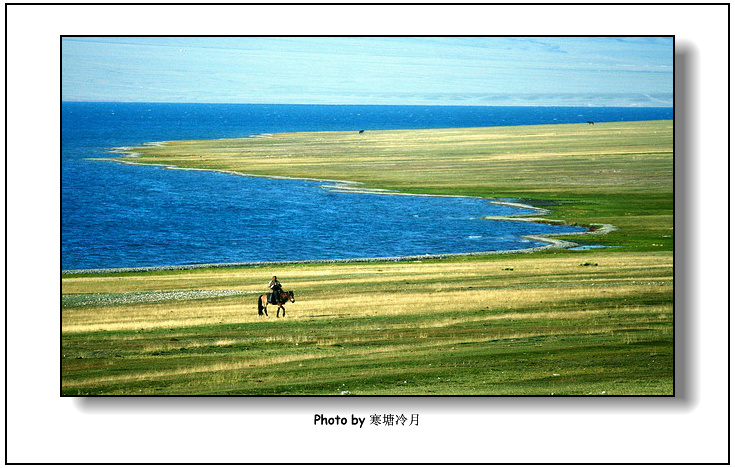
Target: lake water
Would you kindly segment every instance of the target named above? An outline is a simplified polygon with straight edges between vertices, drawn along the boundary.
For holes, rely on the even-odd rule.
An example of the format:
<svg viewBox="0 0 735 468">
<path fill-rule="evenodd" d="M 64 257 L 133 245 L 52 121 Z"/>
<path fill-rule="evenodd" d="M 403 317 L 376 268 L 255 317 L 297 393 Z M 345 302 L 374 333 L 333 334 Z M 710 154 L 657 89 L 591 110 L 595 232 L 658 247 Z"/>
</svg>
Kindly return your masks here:
<svg viewBox="0 0 735 468">
<path fill-rule="evenodd" d="M 62 103 L 62 269 L 123 268 L 190 264 L 385 257 L 517 249 L 541 246 L 520 236 L 579 230 L 574 228 L 531 223 L 481 220 L 483 216 L 524 213 L 518 209 L 469 198 L 421 197 L 329 192 L 321 182 L 244 177 L 214 172 L 174 170 L 93 160 L 110 156 L 109 149 L 154 141 L 245 137 L 258 134 L 300 131 L 461 127 L 668 119 L 674 118 L 672 108 L 560 108 L 532 107 L 372 106 L 170 104 L 109 103 Z"/>
</svg>

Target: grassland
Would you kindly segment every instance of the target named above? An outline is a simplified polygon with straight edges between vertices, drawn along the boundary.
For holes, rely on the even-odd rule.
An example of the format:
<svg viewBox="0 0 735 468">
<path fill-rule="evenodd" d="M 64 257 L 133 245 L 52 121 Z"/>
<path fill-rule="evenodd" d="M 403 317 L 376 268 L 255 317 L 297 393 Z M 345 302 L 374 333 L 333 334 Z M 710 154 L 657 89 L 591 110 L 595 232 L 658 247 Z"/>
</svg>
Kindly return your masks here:
<svg viewBox="0 0 735 468">
<path fill-rule="evenodd" d="M 608 223 L 619 229 L 603 236 L 574 236 L 573 241 L 605 243 L 611 247 L 593 251 L 558 251 L 403 262 L 292 265 L 174 271 L 62 275 L 62 393 L 69 395 L 104 394 L 385 395 L 672 395 L 673 387 L 673 126 L 671 120 L 650 122 L 401 131 L 293 133 L 260 138 L 180 142 L 134 149 L 136 163 L 231 171 L 249 174 L 360 181 L 367 187 L 420 193 L 519 198 L 542 203 L 553 212 L 547 217 L 577 224 Z M 275 273 L 296 293 L 296 303 L 287 305 L 287 318 L 258 318 L 255 307 L 257 294 Z"/>
</svg>

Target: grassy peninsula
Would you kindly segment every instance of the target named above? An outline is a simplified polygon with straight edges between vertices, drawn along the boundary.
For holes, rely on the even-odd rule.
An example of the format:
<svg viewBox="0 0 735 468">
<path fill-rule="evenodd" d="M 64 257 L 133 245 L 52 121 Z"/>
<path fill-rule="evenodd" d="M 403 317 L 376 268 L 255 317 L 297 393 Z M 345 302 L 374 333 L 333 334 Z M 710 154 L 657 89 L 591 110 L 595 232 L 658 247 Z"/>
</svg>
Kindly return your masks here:
<svg viewBox="0 0 735 468">
<path fill-rule="evenodd" d="M 567 395 L 671 395 L 673 391 L 673 122 L 667 121 L 636 122 L 482 128 L 277 134 L 261 138 L 174 142 L 131 149 L 127 162 L 238 172 L 243 174 L 357 181 L 364 187 L 413 193 L 518 198 L 552 211 L 546 218 L 582 225 L 614 224 L 614 232 L 569 237 L 575 242 L 605 244 L 609 248 L 586 251 L 553 250 L 524 254 L 473 256 L 419 261 L 265 266 L 168 271 L 62 275 L 62 393 L 69 395 L 103 394 L 386 395 Z M 296 292 L 296 303 L 287 305 L 287 318 L 258 318 L 255 303 L 273 273 Z"/>
</svg>

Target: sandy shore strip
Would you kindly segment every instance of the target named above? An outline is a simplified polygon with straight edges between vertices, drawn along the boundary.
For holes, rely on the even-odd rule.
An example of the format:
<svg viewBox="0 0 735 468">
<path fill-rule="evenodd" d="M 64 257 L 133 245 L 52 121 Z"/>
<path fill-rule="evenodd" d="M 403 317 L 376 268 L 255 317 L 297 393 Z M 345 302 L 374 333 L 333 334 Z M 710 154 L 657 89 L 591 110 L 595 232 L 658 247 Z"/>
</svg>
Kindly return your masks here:
<svg viewBox="0 0 735 468">
<path fill-rule="evenodd" d="M 262 291 L 240 290 L 180 290 L 174 291 L 133 292 L 119 293 L 62 294 L 62 307 L 80 307 L 142 304 L 166 302 L 175 300 L 184 301 L 254 294 Z"/>
</svg>

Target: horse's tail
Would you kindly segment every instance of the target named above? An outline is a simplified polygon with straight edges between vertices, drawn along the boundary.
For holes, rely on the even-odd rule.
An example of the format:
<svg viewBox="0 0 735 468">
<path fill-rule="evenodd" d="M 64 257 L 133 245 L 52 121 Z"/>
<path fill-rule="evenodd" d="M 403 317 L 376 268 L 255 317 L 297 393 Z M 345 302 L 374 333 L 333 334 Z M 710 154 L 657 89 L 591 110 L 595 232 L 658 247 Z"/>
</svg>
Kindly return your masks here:
<svg viewBox="0 0 735 468">
<path fill-rule="evenodd" d="M 262 296 L 261 294 L 258 298 L 258 315 L 261 316 L 263 315 L 263 307 Z"/>
</svg>

